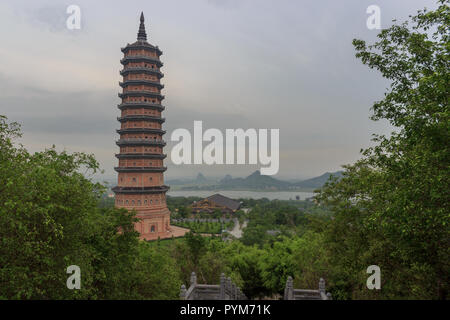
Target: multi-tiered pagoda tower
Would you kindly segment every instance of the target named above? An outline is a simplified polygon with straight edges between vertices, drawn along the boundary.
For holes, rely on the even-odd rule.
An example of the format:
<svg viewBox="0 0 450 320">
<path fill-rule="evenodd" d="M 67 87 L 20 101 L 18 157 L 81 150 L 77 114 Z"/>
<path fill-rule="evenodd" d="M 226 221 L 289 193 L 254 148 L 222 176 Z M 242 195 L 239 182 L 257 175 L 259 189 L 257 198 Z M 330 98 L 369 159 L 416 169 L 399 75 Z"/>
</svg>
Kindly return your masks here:
<svg viewBox="0 0 450 320">
<path fill-rule="evenodd" d="M 137 35 L 137 41 L 121 49 L 125 56 L 121 61 L 124 67 L 121 73 L 124 81 L 119 83 L 123 89 L 119 96 L 122 100 L 118 106 L 121 111 L 121 115 L 117 120 L 122 124 L 118 131 L 120 138 L 117 142 L 121 152 L 115 156 L 119 159 L 119 166 L 114 169 L 118 172 L 118 184 L 113 190 L 116 195 L 115 200 L 116 206 L 130 210 L 134 209 L 138 212 L 137 216 L 140 220 L 135 226 L 136 230 L 141 234 L 141 238 L 148 240 L 171 237 L 170 214 L 166 204 L 166 193 L 169 189 L 164 183 L 164 177 L 163 173 L 166 169 L 162 161 L 166 156 L 163 152 L 164 142 L 162 138 L 165 132 L 161 127 L 165 120 L 161 113 L 164 109 L 161 103 L 164 98 L 160 91 L 164 86 L 159 82 L 163 75 L 160 70 L 163 64 L 159 58 L 163 53 L 159 48 L 148 43 L 145 29 L 143 12 L 141 14 L 139 31 Z"/>
</svg>

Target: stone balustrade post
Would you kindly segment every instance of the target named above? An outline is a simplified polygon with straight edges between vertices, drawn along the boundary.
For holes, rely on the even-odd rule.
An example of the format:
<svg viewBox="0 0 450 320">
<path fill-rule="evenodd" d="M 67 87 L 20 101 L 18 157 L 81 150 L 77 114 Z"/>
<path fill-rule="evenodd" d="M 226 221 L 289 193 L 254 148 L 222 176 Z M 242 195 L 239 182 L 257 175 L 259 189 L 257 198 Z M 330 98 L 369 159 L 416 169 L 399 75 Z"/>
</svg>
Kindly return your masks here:
<svg viewBox="0 0 450 320">
<path fill-rule="evenodd" d="M 186 300 L 186 288 L 184 284 L 182 284 L 180 290 L 180 300 Z"/>
<path fill-rule="evenodd" d="M 292 300 L 293 298 L 293 280 L 291 276 L 289 276 L 286 282 L 286 285 L 284 295 L 284 300 Z"/>
<path fill-rule="evenodd" d="M 228 300 L 231 300 L 232 298 L 232 284 L 231 279 L 232 278 L 228 277 L 226 283 L 226 290 L 228 294 Z"/>
<path fill-rule="evenodd" d="M 325 280 L 322 278 L 320 278 L 319 283 L 319 292 L 325 294 Z"/>
<path fill-rule="evenodd" d="M 219 299 L 221 300 L 225 300 L 226 281 L 226 278 L 223 272 L 220 277 L 220 288 Z"/>
<path fill-rule="evenodd" d="M 190 285 L 193 286 L 194 284 L 194 287 L 197 283 L 197 277 L 195 273 L 196 272 L 192 272 L 191 274 L 190 281 Z"/>
<path fill-rule="evenodd" d="M 231 298 L 232 300 L 236 300 L 236 286 L 233 282 L 232 284 L 231 293 Z"/>
</svg>

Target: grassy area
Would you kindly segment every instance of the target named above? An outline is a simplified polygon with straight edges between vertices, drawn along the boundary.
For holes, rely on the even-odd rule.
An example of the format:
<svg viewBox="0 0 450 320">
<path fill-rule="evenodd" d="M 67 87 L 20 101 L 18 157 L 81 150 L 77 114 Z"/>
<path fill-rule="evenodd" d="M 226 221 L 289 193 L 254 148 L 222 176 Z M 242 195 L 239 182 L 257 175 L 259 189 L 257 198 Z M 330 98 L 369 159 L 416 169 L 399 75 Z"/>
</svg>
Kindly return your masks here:
<svg viewBox="0 0 450 320">
<path fill-rule="evenodd" d="M 165 248 L 170 246 L 171 244 L 176 243 L 180 243 L 184 241 L 184 237 L 178 237 L 176 238 L 170 238 L 160 239 L 157 241 L 151 240 L 153 241 L 147 241 L 148 245 L 152 247 L 161 247 Z"/>
<path fill-rule="evenodd" d="M 189 222 L 185 221 L 187 222 L 178 222 L 176 223 L 172 222 L 172 226 L 173 225 L 190 229 L 193 232 L 198 233 L 202 233 L 221 234 L 223 229 L 225 230 L 232 229 L 234 226 L 234 222 L 231 221 L 223 224 L 219 222 Z"/>
</svg>

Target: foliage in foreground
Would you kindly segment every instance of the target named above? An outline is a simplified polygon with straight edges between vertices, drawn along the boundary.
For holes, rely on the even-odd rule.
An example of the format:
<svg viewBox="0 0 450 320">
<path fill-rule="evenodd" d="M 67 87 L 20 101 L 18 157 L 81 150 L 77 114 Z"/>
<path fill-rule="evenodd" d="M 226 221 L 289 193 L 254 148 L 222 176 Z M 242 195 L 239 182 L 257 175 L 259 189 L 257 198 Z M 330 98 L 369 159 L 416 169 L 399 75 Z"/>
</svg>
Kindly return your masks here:
<svg viewBox="0 0 450 320">
<path fill-rule="evenodd" d="M 0 117 L 0 278 L 0 298 L 13 299 L 60 299 L 81 298 L 85 299 L 154 298 L 176 298 L 174 288 L 178 286 L 177 275 L 165 270 L 169 263 L 168 259 L 163 259 L 156 253 L 146 252 L 139 243 L 137 234 L 133 228 L 134 218 L 132 214 L 113 208 L 98 208 L 99 200 L 105 188 L 84 176 L 98 171 L 98 164 L 92 156 L 81 153 L 70 154 L 50 149 L 30 155 L 22 146 L 15 147 L 13 140 L 21 135 L 17 123 L 8 124 L 5 117 Z M 82 290 L 68 290 L 66 286 L 66 268 L 71 265 L 76 265 L 81 268 L 82 280 Z M 172 279 L 156 289 L 157 281 L 164 274 Z"/>
<path fill-rule="evenodd" d="M 327 232 L 328 243 L 333 253 L 331 257 L 335 268 L 333 276 L 343 284 L 337 295 L 342 298 L 442 298 L 448 294 L 450 279 L 450 235 L 449 156 L 449 131 L 450 63 L 449 59 L 450 11 L 447 0 L 442 0 L 438 9 L 434 11 L 421 11 L 412 18 L 412 27 L 407 23 L 392 26 L 378 34 L 379 41 L 370 46 L 361 40 L 354 40 L 357 56 L 364 64 L 381 72 L 384 77 L 391 81 L 391 87 L 382 100 L 373 105 L 373 120 L 386 119 L 397 129 L 390 137 L 377 136 L 373 139 L 377 145 L 364 151 L 363 158 L 353 165 L 347 166 L 343 178 L 339 181 L 330 182 L 322 191 L 318 199 L 334 211 L 334 220 Z M 365 268 L 373 263 L 382 269 L 382 290 L 377 292 L 368 291 L 363 282 Z"/>
</svg>

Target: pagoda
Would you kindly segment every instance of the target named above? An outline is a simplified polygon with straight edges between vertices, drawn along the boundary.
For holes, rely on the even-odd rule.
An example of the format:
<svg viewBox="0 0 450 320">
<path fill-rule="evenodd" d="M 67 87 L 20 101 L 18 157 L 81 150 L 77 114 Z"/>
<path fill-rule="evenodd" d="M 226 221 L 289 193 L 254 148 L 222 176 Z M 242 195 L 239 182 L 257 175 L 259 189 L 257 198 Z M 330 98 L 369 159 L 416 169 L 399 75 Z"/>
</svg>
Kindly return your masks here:
<svg viewBox="0 0 450 320">
<path fill-rule="evenodd" d="M 170 187 L 164 185 L 164 173 L 166 169 L 163 162 L 166 156 L 163 152 L 163 148 L 166 144 L 162 137 L 165 133 L 161 125 L 166 121 L 162 116 L 163 107 L 162 102 L 164 96 L 160 93 L 164 86 L 160 82 L 163 75 L 159 69 L 164 65 L 160 60 L 162 52 L 159 48 L 148 43 L 144 22 L 144 16 L 141 12 L 139 30 L 137 36 L 137 41 L 121 49 L 124 55 L 121 61 L 123 68 L 120 73 L 123 77 L 123 81 L 119 83 L 123 91 L 118 95 L 122 102 L 117 106 L 121 111 L 121 116 L 117 119 L 120 123 L 120 129 L 116 130 L 120 137 L 115 143 L 120 147 L 120 153 L 116 154 L 119 164 L 115 169 L 118 173 L 118 179 L 117 186 L 113 188 L 116 207 L 123 208 L 136 211 L 139 222 L 135 223 L 135 228 L 140 234 L 141 239 L 149 240 L 172 237 L 174 231 L 170 225 L 170 213 L 166 204 L 166 193 Z"/>
</svg>

